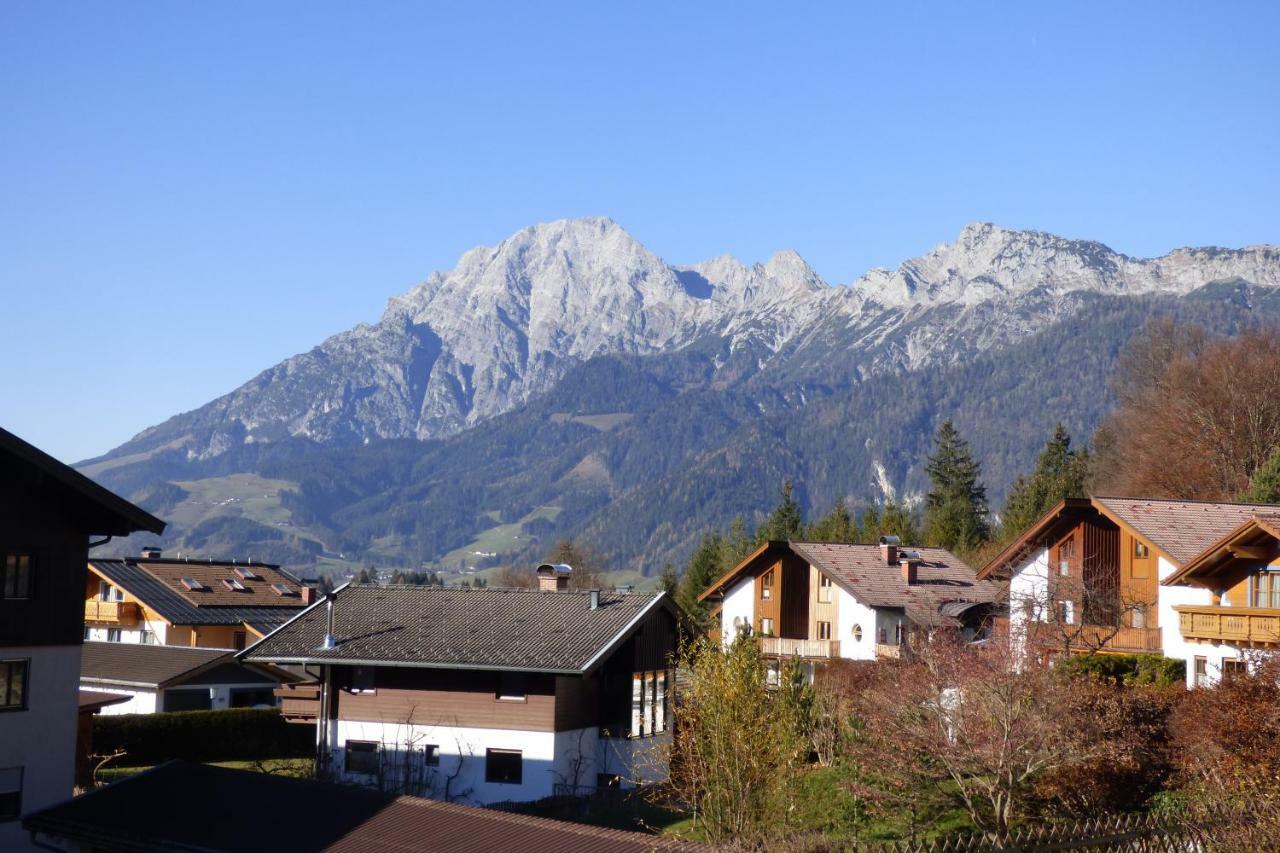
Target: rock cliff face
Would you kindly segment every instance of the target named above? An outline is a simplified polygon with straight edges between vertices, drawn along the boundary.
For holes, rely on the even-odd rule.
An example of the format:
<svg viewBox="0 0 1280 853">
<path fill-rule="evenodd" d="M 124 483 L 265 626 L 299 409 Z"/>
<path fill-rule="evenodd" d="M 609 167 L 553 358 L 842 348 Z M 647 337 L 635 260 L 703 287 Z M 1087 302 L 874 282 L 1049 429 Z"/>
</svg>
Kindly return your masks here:
<svg viewBox="0 0 1280 853">
<path fill-rule="evenodd" d="M 875 269 L 845 287 L 829 285 L 794 252 L 780 251 L 763 264 L 747 265 L 727 255 L 685 268 L 668 265 L 608 218 L 585 218 L 532 226 L 493 247 L 476 248 L 464 254 L 453 271 L 437 272 L 405 294 L 391 298 L 379 322 L 359 325 L 269 369 L 226 396 L 143 432 L 96 463 L 180 446 L 189 460 L 211 460 L 237 447 L 301 436 L 324 446 L 354 446 L 391 438 L 431 439 L 456 434 L 551 390 L 573 368 L 596 356 L 664 354 L 711 341 L 724 351 L 717 364 L 732 365 L 731 381 L 744 381 L 768 365 L 794 377 L 802 395 L 806 380 L 838 373 L 859 379 L 890 371 L 950 363 L 1020 340 L 1076 312 L 1088 296 L 1183 295 L 1213 282 L 1239 281 L 1256 287 L 1280 287 L 1280 250 L 1268 245 L 1243 249 L 1179 249 L 1153 260 L 1131 259 L 1096 243 L 982 224 L 967 225 L 956 240 L 891 270 Z"/>
</svg>

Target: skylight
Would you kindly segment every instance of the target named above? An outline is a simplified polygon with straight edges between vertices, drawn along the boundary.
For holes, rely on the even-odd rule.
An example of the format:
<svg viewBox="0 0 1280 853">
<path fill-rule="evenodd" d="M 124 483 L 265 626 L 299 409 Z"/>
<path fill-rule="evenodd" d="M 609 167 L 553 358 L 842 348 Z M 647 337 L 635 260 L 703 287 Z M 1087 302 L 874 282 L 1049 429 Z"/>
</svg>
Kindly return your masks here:
<svg viewBox="0 0 1280 853">
<path fill-rule="evenodd" d="M 181 582 L 188 590 L 195 591 L 202 591 L 207 590 L 205 586 L 194 578 L 189 576 L 183 577 Z"/>
<path fill-rule="evenodd" d="M 261 576 L 250 569 L 245 567 L 236 567 L 234 570 L 235 574 L 244 580 L 249 580 L 253 581 L 262 580 Z"/>
<path fill-rule="evenodd" d="M 233 578 L 225 578 L 221 581 L 230 591 L 246 591 L 246 587 L 238 580 Z"/>
<path fill-rule="evenodd" d="M 292 596 L 296 594 L 292 591 L 284 583 L 273 583 L 271 586 L 272 590 L 281 596 Z"/>
</svg>

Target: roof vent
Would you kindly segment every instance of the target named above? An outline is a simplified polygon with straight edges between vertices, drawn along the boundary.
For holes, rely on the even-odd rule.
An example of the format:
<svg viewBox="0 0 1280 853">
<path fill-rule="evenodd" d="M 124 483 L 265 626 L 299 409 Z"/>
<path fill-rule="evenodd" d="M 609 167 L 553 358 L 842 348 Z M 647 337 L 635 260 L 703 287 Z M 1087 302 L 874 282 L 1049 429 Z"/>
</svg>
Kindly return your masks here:
<svg viewBox="0 0 1280 853">
<path fill-rule="evenodd" d="M 146 546 L 141 549 L 141 557 L 145 559 L 159 559 L 162 555 L 162 549 L 156 546 Z"/>
<path fill-rule="evenodd" d="M 539 582 L 539 589 L 543 591 L 562 591 L 567 590 L 572 568 L 569 564 L 548 564 L 538 565 L 536 572 Z"/>
<path fill-rule="evenodd" d="M 329 592 L 326 596 L 326 632 L 322 643 L 321 650 L 331 650 L 336 648 L 336 639 L 334 633 L 334 594 Z"/>
</svg>

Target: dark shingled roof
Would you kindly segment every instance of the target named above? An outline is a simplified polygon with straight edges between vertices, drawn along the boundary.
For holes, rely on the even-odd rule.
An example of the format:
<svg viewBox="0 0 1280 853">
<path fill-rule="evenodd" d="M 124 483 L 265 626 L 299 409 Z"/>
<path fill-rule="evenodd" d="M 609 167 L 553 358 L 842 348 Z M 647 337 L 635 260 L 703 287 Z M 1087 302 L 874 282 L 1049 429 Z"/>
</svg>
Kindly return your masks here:
<svg viewBox="0 0 1280 853">
<path fill-rule="evenodd" d="M 106 642 L 84 642 L 81 657 L 81 681 L 96 683 L 145 686 L 161 686 L 218 663 L 233 663 L 234 659 L 230 650 Z"/>
<path fill-rule="evenodd" d="M 396 585 L 384 586 L 350 584 L 333 594 L 335 649 L 321 650 L 326 630 L 326 607 L 323 601 L 241 654 L 247 660 L 269 662 L 327 661 L 452 668 L 460 667 L 574 673 L 586 672 L 603 652 L 625 639 L 624 632 L 638 623 L 641 615 L 654 606 L 671 606 L 664 593 L 646 595 L 599 592 L 599 608 L 591 610 L 588 592 L 450 588 Z"/>
<path fill-rule="evenodd" d="M 911 621 L 920 625 L 959 625 L 957 616 L 965 609 L 947 605 L 962 602 L 972 604 L 989 603 L 995 599 L 996 589 L 992 582 L 976 580 L 974 570 L 946 549 L 913 547 L 907 549 L 920 555 L 916 584 L 905 584 L 900 566 L 887 564 L 878 546 L 800 542 L 789 542 L 793 551 L 845 589 L 860 602 L 868 606 L 903 608 Z"/>
<path fill-rule="evenodd" d="M 24 828 L 95 847 L 133 851 L 183 850 L 192 853 L 240 853 L 247 850 L 265 850 L 274 853 L 363 853 L 367 851 L 400 851 L 404 853 L 462 853 L 466 851 L 521 851 L 525 853 L 636 853 L 659 849 L 699 849 L 690 845 L 650 835 L 563 822 L 319 782 L 175 761 L 24 817 Z M 216 803 L 216 819 L 208 819 L 199 809 Z"/>
<path fill-rule="evenodd" d="M 146 562 L 120 559 L 91 559 L 88 565 L 112 583 L 128 592 L 171 624 L 180 625 L 238 625 L 246 623 L 272 629 L 298 613 L 303 608 L 298 597 L 267 599 L 260 595 L 252 602 L 237 604 L 197 605 L 176 590 L 170 583 L 148 570 Z M 194 563 L 190 566 L 208 569 L 207 564 Z M 260 570 L 265 567 L 255 565 L 251 568 Z M 290 583 L 291 587 L 299 586 L 295 580 Z M 225 575 L 231 576 L 229 564 Z"/>
<path fill-rule="evenodd" d="M 1148 539 L 1180 566 L 1195 557 L 1219 539 L 1254 515 L 1265 515 L 1280 512 L 1280 506 L 1263 504 L 1219 503 L 1097 496 L 1093 499 L 1116 517 Z"/>
</svg>

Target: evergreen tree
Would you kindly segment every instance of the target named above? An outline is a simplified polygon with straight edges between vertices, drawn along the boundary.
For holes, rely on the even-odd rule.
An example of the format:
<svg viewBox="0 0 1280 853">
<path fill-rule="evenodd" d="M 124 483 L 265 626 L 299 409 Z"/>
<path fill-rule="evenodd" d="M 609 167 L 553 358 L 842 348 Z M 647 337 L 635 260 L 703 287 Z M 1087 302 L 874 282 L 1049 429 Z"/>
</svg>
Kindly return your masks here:
<svg viewBox="0 0 1280 853">
<path fill-rule="evenodd" d="M 1250 489 L 1245 494 L 1243 499 L 1249 502 L 1271 504 L 1280 504 L 1280 446 L 1277 446 L 1267 461 L 1257 468 L 1252 475 Z"/>
<path fill-rule="evenodd" d="M 839 498 L 831 511 L 825 516 L 810 526 L 807 535 L 810 540 L 819 542 L 840 543 L 852 544 L 858 541 L 859 535 L 858 525 L 853 521 L 843 498 Z"/>
<path fill-rule="evenodd" d="M 693 554 L 678 587 L 676 596 L 678 602 L 685 612 L 697 621 L 705 619 L 707 608 L 696 599 L 722 574 L 722 561 L 724 550 L 724 538 L 719 531 L 713 531 L 704 535 Z"/>
<path fill-rule="evenodd" d="M 933 485 L 925 500 L 924 536 L 928 544 L 962 552 L 972 551 L 987 539 L 988 533 L 987 515 L 988 511 L 985 488 L 980 481 L 980 466 L 973 458 L 969 445 L 960 435 L 951 421 L 947 420 L 941 425 L 935 438 L 935 449 L 925 467 Z"/>
<path fill-rule="evenodd" d="M 756 547 L 754 537 L 748 532 L 745 518 L 738 516 L 731 522 L 729 532 L 721 538 L 721 574 L 725 573 L 746 558 Z"/>
<path fill-rule="evenodd" d="M 1084 496 L 1091 460 L 1087 449 L 1072 449 L 1070 436 L 1060 422 L 1038 458 L 1035 469 L 1030 477 L 1020 476 L 1011 488 L 1000 519 L 1002 538 L 1011 539 L 1019 535 L 1042 517 L 1046 512 L 1063 499 Z"/>
<path fill-rule="evenodd" d="M 886 535 L 897 536 L 905 545 L 916 544 L 921 541 L 921 535 L 915 517 L 910 508 L 905 505 L 898 504 L 891 499 L 885 505 L 879 520 L 879 530 L 868 540 L 870 544 L 878 542 L 880 536 Z"/>
<path fill-rule="evenodd" d="M 800 538 L 804 525 L 803 516 L 793 496 L 793 483 L 788 479 L 783 482 L 779 495 L 779 504 L 756 532 L 756 540 L 757 544 L 772 540 L 788 540 Z"/>
<path fill-rule="evenodd" d="M 659 589 L 669 596 L 674 597 L 677 591 L 679 583 L 677 571 L 673 563 L 667 562 L 664 566 L 659 581 Z"/>
</svg>

